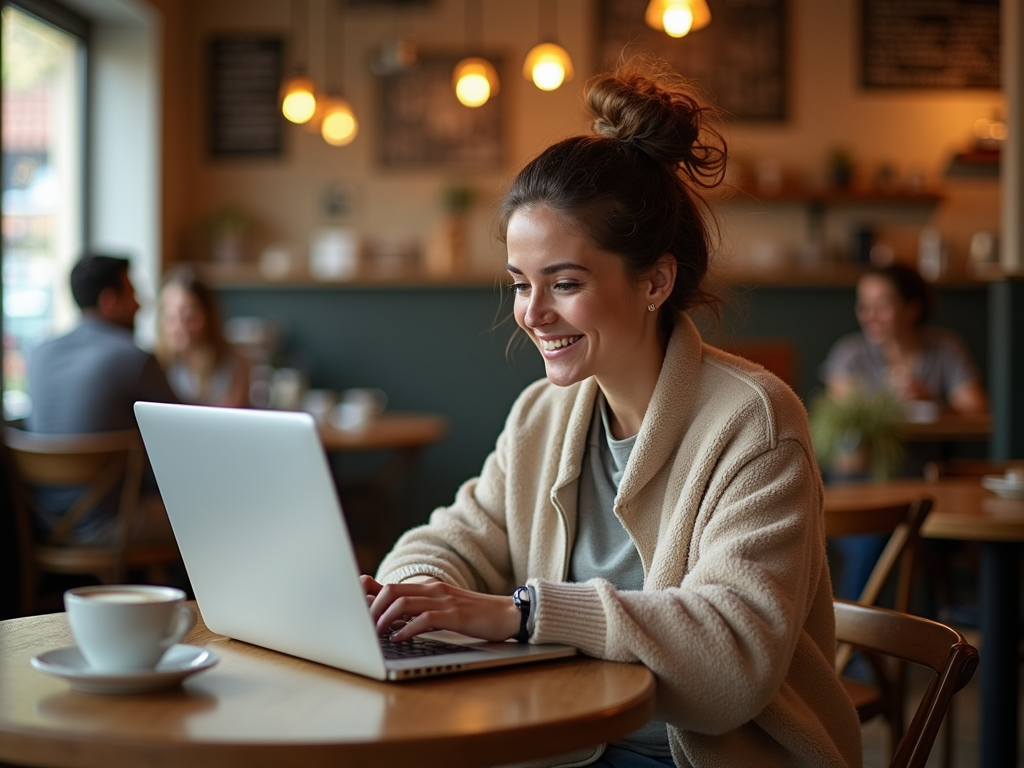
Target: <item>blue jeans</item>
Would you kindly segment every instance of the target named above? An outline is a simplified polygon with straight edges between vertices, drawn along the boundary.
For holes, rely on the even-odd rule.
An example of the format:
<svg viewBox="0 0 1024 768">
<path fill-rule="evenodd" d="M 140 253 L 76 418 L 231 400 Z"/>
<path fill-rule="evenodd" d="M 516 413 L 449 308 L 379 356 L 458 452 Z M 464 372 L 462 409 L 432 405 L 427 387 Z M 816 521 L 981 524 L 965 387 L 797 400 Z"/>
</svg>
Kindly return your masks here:
<svg viewBox="0 0 1024 768">
<path fill-rule="evenodd" d="M 659 758 L 647 756 L 611 745 L 608 745 L 604 753 L 599 760 L 594 763 L 590 764 L 589 768 L 677 768 L 672 758 Z"/>
</svg>

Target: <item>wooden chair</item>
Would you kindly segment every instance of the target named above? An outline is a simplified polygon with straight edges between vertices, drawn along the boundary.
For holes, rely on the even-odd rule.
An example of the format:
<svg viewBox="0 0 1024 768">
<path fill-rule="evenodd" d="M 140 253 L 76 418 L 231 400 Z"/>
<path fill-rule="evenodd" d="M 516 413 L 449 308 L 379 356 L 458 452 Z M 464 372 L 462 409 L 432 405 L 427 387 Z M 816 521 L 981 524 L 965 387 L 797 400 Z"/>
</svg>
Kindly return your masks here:
<svg viewBox="0 0 1024 768">
<path fill-rule="evenodd" d="M 90 575 L 105 583 L 121 583 L 130 569 L 145 569 L 149 580 L 160 583 L 166 579 L 165 565 L 181 560 L 174 540 L 134 544 L 132 538 L 140 508 L 140 490 L 144 467 L 144 457 L 140 435 L 135 431 L 71 435 L 49 435 L 29 433 L 7 426 L 4 431 L 4 441 L 14 487 L 14 505 L 21 557 L 21 600 L 23 613 L 28 615 L 51 606 L 39 594 L 43 575 L 48 574 Z M 115 537 L 109 546 L 97 546 L 78 541 L 74 530 L 77 523 L 112 493 L 119 493 Z M 37 541 L 32 517 L 41 504 L 35 492 L 36 487 L 83 489 L 45 541 Z"/>
<path fill-rule="evenodd" d="M 889 538 L 856 603 L 866 606 L 876 606 L 888 582 L 895 576 L 896 585 L 892 608 L 906 614 L 910 605 L 921 526 L 932 508 L 932 501 L 926 497 L 900 504 L 888 506 L 867 506 L 839 511 L 831 510 L 825 516 L 826 537 L 868 534 L 887 534 Z M 899 662 L 882 662 L 868 657 L 875 675 L 873 683 L 842 675 L 843 685 L 854 704 L 862 723 L 881 715 L 888 723 L 890 755 L 895 755 L 897 746 L 904 731 L 905 669 Z M 848 666 L 854 649 L 847 643 L 838 643 L 835 667 L 842 673 Z"/>
<path fill-rule="evenodd" d="M 746 338 L 727 341 L 719 345 L 724 350 L 747 359 L 760 365 L 777 376 L 796 392 L 799 387 L 799 378 L 796 343 L 788 339 Z"/>
<path fill-rule="evenodd" d="M 945 625 L 920 617 L 872 606 L 866 606 L 838 599 L 834 601 L 837 640 L 855 647 L 874 657 L 883 656 L 924 666 L 933 672 L 926 690 L 915 710 L 910 724 L 900 739 L 890 762 L 890 768 L 924 768 L 941 724 L 954 694 L 969 682 L 978 665 L 978 652 L 958 631 Z"/>
</svg>

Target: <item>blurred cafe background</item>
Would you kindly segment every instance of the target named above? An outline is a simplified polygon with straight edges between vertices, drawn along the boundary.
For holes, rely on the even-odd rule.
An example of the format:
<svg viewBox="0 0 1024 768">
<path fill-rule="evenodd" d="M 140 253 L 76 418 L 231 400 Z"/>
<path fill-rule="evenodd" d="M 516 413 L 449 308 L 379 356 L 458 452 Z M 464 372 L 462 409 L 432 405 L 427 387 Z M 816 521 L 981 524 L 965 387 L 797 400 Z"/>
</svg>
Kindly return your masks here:
<svg viewBox="0 0 1024 768">
<path fill-rule="evenodd" d="M 18 421 L 30 409 L 23 383 L 25 351 L 76 321 L 67 285 L 68 268 L 86 245 L 130 253 L 142 305 L 136 332 L 144 347 L 155 339 L 154 299 L 161 276 L 174 265 L 192 264 L 217 293 L 230 340 L 253 356 L 252 406 L 267 407 L 294 407 L 365 387 L 386 392 L 386 410 L 440 415 L 448 430 L 419 456 L 413 494 L 394 513 L 390 531 L 421 521 L 479 469 L 517 392 L 544 372 L 537 354 L 515 343 L 493 215 L 503 186 L 513 170 L 556 138 L 587 130 L 581 95 L 585 80 L 631 50 L 650 48 L 699 82 L 724 111 L 732 159 L 727 193 L 715 204 L 722 236 L 715 272 L 730 302 L 716 339 L 774 367 L 807 402 L 822 388 L 817 370 L 834 340 L 856 328 L 853 305 L 855 279 L 867 263 L 905 262 L 919 267 L 939 296 L 935 323 L 960 333 L 981 370 L 998 416 L 996 433 L 950 446 L 953 453 L 985 457 L 996 439 L 1004 459 L 1021 453 L 1020 407 L 1009 397 L 1021 374 L 1008 351 L 1022 315 L 1019 285 L 1005 275 L 1020 272 L 1020 138 L 1013 139 L 1020 98 L 1020 71 L 1004 61 L 1022 42 L 1020 19 L 997 2 L 935 2 L 925 19 L 914 15 L 919 4 L 892 0 L 708 0 L 711 22 L 678 38 L 645 24 L 646 0 L 15 0 L 3 3 L 3 400 L 5 420 Z M 543 42 L 567 55 L 562 77 L 536 84 L 523 74 L 527 56 Z M 468 58 L 490 93 L 467 107 L 455 94 L 452 72 Z M 304 116 L 301 93 L 285 118 L 281 102 L 298 85 L 311 90 Z"/>
</svg>

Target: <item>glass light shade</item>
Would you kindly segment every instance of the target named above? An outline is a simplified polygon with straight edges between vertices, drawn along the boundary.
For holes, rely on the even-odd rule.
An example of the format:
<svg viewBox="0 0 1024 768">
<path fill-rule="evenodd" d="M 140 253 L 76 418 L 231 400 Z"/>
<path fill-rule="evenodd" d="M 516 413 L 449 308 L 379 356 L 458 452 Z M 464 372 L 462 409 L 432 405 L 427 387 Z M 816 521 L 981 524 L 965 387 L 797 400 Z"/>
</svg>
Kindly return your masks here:
<svg viewBox="0 0 1024 768">
<path fill-rule="evenodd" d="M 698 30 L 708 25 L 711 19 L 710 11 L 705 0 L 650 0 L 645 13 L 645 20 L 648 26 L 657 30 L 662 30 L 674 37 L 681 37 L 692 31 Z"/>
<path fill-rule="evenodd" d="M 456 66 L 453 72 L 453 87 L 457 97 L 462 104 L 471 107 L 479 107 L 487 102 L 491 96 L 497 94 L 499 90 L 499 83 L 496 71 L 491 63 L 484 59 L 474 57 L 461 60 Z"/>
<path fill-rule="evenodd" d="M 314 87 L 311 79 L 303 75 L 293 75 L 283 82 L 280 91 L 282 112 L 289 121 L 299 124 L 305 123 L 311 119 L 316 111 L 316 99 Z"/>
<path fill-rule="evenodd" d="M 344 146 L 352 142 L 358 131 L 358 124 L 353 111 L 349 103 L 343 99 L 337 98 L 329 98 L 324 106 L 320 128 L 322 136 L 327 143 L 336 146 Z"/>
<path fill-rule="evenodd" d="M 523 74 L 526 79 L 532 80 L 537 87 L 546 91 L 552 91 L 560 87 L 562 83 L 573 78 L 574 74 L 571 59 L 565 49 L 553 43 L 541 43 L 529 51 L 524 63 Z"/>
</svg>

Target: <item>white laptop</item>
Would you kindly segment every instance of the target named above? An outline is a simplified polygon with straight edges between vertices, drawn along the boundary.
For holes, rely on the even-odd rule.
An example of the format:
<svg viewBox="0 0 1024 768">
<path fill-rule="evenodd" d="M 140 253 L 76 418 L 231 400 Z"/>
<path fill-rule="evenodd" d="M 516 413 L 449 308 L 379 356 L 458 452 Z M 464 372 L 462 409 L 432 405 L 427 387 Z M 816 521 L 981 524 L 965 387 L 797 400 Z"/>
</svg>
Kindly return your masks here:
<svg viewBox="0 0 1024 768">
<path fill-rule="evenodd" d="M 405 679 L 570 656 L 576 651 L 571 646 L 480 642 L 451 632 L 435 633 L 413 643 L 395 643 L 376 634 L 361 586 L 357 564 L 329 466 L 312 417 L 304 413 L 219 408 L 137 402 L 134 411 L 200 611 L 208 628 L 216 633 L 381 680 Z"/>
</svg>

